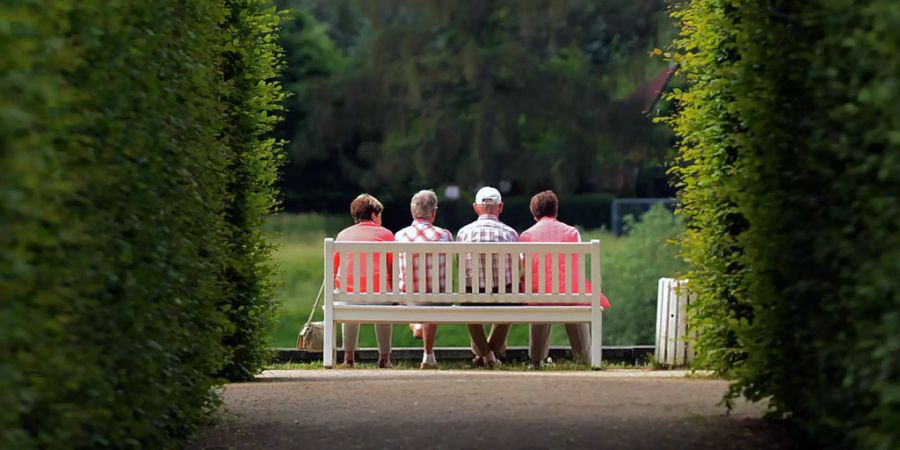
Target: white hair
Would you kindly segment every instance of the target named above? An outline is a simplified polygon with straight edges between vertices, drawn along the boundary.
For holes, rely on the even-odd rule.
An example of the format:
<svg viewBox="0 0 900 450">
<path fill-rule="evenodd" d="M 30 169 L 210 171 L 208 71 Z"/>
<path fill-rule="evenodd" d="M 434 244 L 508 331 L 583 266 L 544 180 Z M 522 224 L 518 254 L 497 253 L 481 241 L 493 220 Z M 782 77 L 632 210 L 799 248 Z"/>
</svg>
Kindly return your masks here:
<svg viewBox="0 0 900 450">
<path fill-rule="evenodd" d="M 430 219 L 437 208 L 438 200 L 436 194 L 431 190 L 421 190 L 412 197 L 410 207 L 411 212 L 414 218 L 419 219 Z"/>
</svg>

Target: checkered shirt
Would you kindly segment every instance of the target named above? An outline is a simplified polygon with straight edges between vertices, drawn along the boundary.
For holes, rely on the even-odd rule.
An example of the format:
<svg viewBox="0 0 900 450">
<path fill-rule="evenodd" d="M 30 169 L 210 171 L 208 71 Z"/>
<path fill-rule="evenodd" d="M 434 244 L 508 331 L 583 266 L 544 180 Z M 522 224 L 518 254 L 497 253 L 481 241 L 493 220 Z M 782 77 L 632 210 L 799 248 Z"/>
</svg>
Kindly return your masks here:
<svg viewBox="0 0 900 450">
<path fill-rule="evenodd" d="M 483 214 L 475 221 L 461 228 L 457 234 L 457 241 L 462 242 L 518 242 L 518 236 L 516 231 L 500 221 L 497 216 L 489 214 Z M 494 286 L 498 286 L 499 256 L 495 253 L 492 257 L 492 280 Z M 485 256 L 481 255 L 479 263 L 479 287 L 485 287 Z M 466 257 L 466 286 L 472 287 L 472 278 L 471 269 L 472 257 L 469 253 Z M 505 285 L 511 285 L 512 281 L 511 269 L 512 261 L 511 255 L 507 255 L 507 261 L 505 273 Z"/>
<path fill-rule="evenodd" d="M 415 219 L 411 225 L 395 233 L 395 241 L 400 242 L 447 242 L 452 241 L 452 234 L 448 231 L 436 226 L 424 219 Z M 439 254 L 439 292 L 446 292 L 446 255 Z M 432 279 L 433 255 L 426 254 L 426 292 L 433 292 Z M 401 290 L 406 291 L 406 255 L 401 253 L 399 257 L 400 275 L 399 285 Z M 414 254 L 413 259 L 413 280 L 414 292 L 418 292 L 419 260 L 419 254 Z"/>
</svg>

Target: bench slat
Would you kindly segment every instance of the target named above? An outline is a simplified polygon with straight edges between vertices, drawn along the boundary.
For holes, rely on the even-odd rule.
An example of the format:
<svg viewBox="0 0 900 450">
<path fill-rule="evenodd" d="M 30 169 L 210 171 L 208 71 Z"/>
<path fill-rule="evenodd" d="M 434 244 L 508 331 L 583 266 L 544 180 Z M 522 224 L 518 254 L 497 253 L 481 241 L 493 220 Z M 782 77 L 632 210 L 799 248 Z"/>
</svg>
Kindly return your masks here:
<svg viewBox="0 0 900 450">
<path fill-rule="evenodd" d="M 559 262 L 560 258 L 565 258 L 564 254 L 553 253 L 551 261 L 552 269 L 552 278 L 551 282 L 552 292 L 556 293 L 560 292 L 559 275 Z"/>
<path fill-rule="evenodd" d="M 454 263 L 453 262 L 453 255 L 447 252 L 444 257 L 445 259 L 445 266 L 446 270 L 445 273 L 445 292 L 452 292 L 453 290 L 452 280 Z"/>
<path fill-rule="evenodd" d="M 362 252 L 371 251 L 373 247 L 386 252 L 407 252 L 412 248 L 417 252 L 445 252 L 449 251 L 469 253 L 494 253 L 509 252 L 511 245 L 521 249 L 529 249 L 533 247 L 534 251 L 567 253 L 578 252 L 590 253 L 590 243 L 495 243 L 473 242 L 444 242 L 430 243 L 382 242 L 345 241 L 347 242 L 335 242 L 335 252 Z"/>
<path fill-rule="evenodd" d="M 538 294 L 544 295 L 546 291 L 546 273 L 545 269 L 546 259 L 546 253 L 541 253 L 538 258 L 539 268 L 537 273 L 538 275 Z"/>
<path fill-rule="evenodd" d="M 388 284 L 386 284 L 387 268 L 387 264 L 388 252 L 380 252 L 377 258 L 379 270 L 379 285 L 382 292 L 388 292 Z"/>
<path fill-rule="evenodd" d="M 525 286 L 524 293 L 533 293 L 533 272 L 534 256 L 532 252 L 527 252 L 524 254 L 525 266 Z"/>
<path fill-rule="evenodd" d="M 484 254 L 485 268 L 484 267 L 485 280 L 485 284 L 484 286 L 485 292 L 493 292 L 494 287 L 494 283 L 493 272 L 494 266 L 493 262 L 494 254 Z"/>
<path fill-rule="evenodd" d="M 457 293 L 402 293 L 397 294 L 389 293 L 353 293 L 335 292 L 333 296 L 335 302 L 342 302 L 356 304 L 365 304 L 391 302 L 399 302 L 405 304 L 419 304 L 440 302 L 445 303 L 568 303 L 576 302 L 586 303 L 591 300 L 592 294 L 563 294 L 549 295 L 520 293 L 516 294 L 511 293 L 501 294 Z"/>
<path fill-rule="evenodd" d="M 402 308 L 380 305 L 334 305 L 334 320 L 338 322 L 365 323 L 491 323 L 499 321 L 506 323 L 572 323 L 591 322 L 591 312 L 589 306 L 544 306 L 540 307 L 492 306 L 451 307 L 445 306 L 425 306 Z"/>
<path fill-rule="evenodd" d="M 427 253 L 422 252 L 418 252 L 414 257 L 418 262 L 418 267 L 413 269 L 418 269 L 418 272 L 416 282 L 417 286 L 416 288 L 416 292 L 423 293 L 427 292 L 427 277 L 426 273 L 427 265 Z"/>
<path fill-rule="evenodd" d="M 338 253 L 340 258 L 339 276 L 341 281 L 340 285 L 340 289 L 343 293 L 349 290 L 348 281 L 349 283 L 348 272 L 348 268 L 351 262 L 347 261 L 352 257 L 349 253 Z"/>
<path fill-rule="evenodd" d="M 429 274 L 431 278 L 432 291 L 436 292 L 440 292 L 440 255 L 437 253 L 430 253 L 429 256 L 432 260 L 431 273 Z"/>
<path fill-rule="evenodd" d="M 354 252 L 353 255 L 352 267 L 353 279 L 354 286 L 353 289 L 354 292 L 361 292 L 361 281 L 362 277 L 360 271 L 360 259 L 361 257 L 360 252 Z"/>
<path fill-rule="evenodd" d="M 392 291 L 394 294 L 398 294 L 400 290 L 400 285 L 399 281 L 400 277 L 400 268 L 399 264 L 402 253 L 393 253 L 392 260 L 392 276 L 391 274 L 392 282 Z"/>
<path fill-rule="evenodd" d="M 520 278 L 519 271 L 521 260 L 520 256 L 517 252 L 511 255 L 511 265 L 510 270 L 512 278 L 512 293 L 517 294 L 519 293 Z"/>
<path fill-rule="evenodd" d="M 587 257 L 584 257 L 586 255 L 579 255 L 582 256 L 578 261 L 577 265 L 578 275 L 578 292 L 583 293 L 587 293 L 587 280 L 585 277 L 585 265 L 590 255 L 587 255 Z"/>
<path fill-rule="evenodd" d="M 370 252 L 363 255 L 364 260 L 366 268 L 367 292 L 375 292 L 374 283 L 375 285 L 375 280 L 373 275 L 374 271 L 374 267 L 378 260 L 373 261 L 374 257 L 381 256 L 375 252 Z M 378 286 L 382 289 L 383 285 Z"/>
<path fill-rule="evenodd" d="M 466 274 L 464 266 L 466 257 L 464 253 L 458 253 L 457 256 L 458 284 L 458 288 L 457 292 L 461 293 L 465 293 L 466 278 Z"/>
<path fill-rule="evenodd" d="M 480 258 L 480 254 L 476 253 L 471 254 L 471 284 L 472 292 L 478 292 L 481 288 L 481 277 Z"/>
</svg>

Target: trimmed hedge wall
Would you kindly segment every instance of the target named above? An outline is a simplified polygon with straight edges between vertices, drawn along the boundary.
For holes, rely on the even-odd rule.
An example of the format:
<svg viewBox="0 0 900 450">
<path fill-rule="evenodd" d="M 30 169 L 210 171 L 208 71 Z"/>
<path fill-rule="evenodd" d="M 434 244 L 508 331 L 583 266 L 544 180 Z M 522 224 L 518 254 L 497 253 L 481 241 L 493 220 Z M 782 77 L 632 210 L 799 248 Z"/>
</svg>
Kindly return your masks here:
<svg viewBox="0 0 900 450">
<path fill-rule="evenodd" d="M 680 166 L 675 168 L 684 213 L 689 219 L 682 252 L 694 268 L 689 276 L 700 300 L 692 318 L 700 333 L 697 347 L 705 364 L 736 377 L 730 394 L 768 401 L 775 412 L 796 422 L 812 442 L 825 448 L 900 448 L 900 277 L 900 101 L 900 6 L 893 0 L 786 2 L 692 0 L 673 13 L 683 30 L 672 55 L 691 85 L 688 91 L 673 94 L 680 110 L 672 122 L 680 138 Z"/>
<path fill-rule="evenodd" d="M 222 26 L 230 39 L 225 42 L 222 65 L 224 79 L 229 89 L 224 101 L 228 106 L 224 137 L 229 153 L 228 170 L 230 174 L 225 216 L 228 227 L 228 240 L 226 265 L 222 280 L 228 294 L 223 305 L 231 325 L 223 341 L 230 352 L 229 361 L 220 374 L 231 380 L 248 380 L 258 373 L 271 356 L 267 349 L 268 334 L 275 323 L 276 307 L 273 284 L 274 267 L 270 260 L 272 247 L 261 231 L 266 215 L 275 209 L 277 193 L 274 187 L 278 170 L 283 160 L 282 143 L 268 136 L 279 119 L 273 112 L 280 111 L 284 96 L 278 78 L 283 54 L 277 44 L 277 32 L 281 18 L 269 0 L 226 0 L 228 13 Z"/>
<path fill-rule="evenodd" d="M 253 158 L 275 150 L 259 142 L 264 125 L 249 133 L 235 131 L 228 117 L 259 114 L 278 96 L 254 97 L 254 101 L 232 102 L 236 85 L 223 77 L 223 46 L 234 40 L 224 20 L 235 10 L 215 1 L 65 0 L 38 1 L 16 0 L 0 4 L 0 166 L 5 169 L 0 181 L 0 404 L 0 448 L 162 448 L 177 445 L 216 404 L 216 374 L 237 352 L 223 343 L 224 334 L 244 325 L 229 322 L 236 315 L 223 313 L 225 299 L 241 297 L 246 305 L 262 301 L 255 283 L 265 285 L 264 250 L 250 255 L 233 251 L 238 233 L 247 235 L 260 248 L 255 215 L 272 200 L 256 200 L 248 219 L 235 220 L 225 212 L 244 196 L 272 196 L 270 191 L 232 181 L 239 177 L 274 178 L 270 165 L 261 164 L 239 172 L 233 168 L 243 147 L 252 148 Z M 253 283 L 227 284 L 228 268 L 238 264 L 259 272 Z M 260 81 L 269 71 L 241 71 L 241 78 Z M 259 39 L 245 45 L 266 54 L 266 41 Z M 254 346 L 265 335 L 245 340 Z M 264 58 L 258 67 L 275 62 Z"/>
</svg>

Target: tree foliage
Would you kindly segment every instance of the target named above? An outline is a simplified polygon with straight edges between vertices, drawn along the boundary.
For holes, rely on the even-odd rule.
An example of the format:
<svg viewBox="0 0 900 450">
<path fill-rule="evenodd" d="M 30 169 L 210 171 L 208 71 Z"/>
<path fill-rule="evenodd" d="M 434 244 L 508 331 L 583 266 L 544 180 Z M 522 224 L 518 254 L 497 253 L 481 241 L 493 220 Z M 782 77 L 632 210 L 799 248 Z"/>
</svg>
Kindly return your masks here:
<svg viewBox="0 0 900 450">
<path fill-rule="evenodd" d="M 898 96 L 900 65 L 900 9 L 895 1 L 877 0 L 850 3 L 834 0 L 809 2 L 753 1 L 726 2 L 697 0 L 674 12 L 683 29 L 674 56 L 689 80 L 690 90 L 674 94 L 681 110 L 672 122 L 681 139 L 679 175 L 683 208 L 690 226 L 684 238 L 684 253 L 693 267 L 691 282 L 701 301 L 694 315 L 701 332 L 697 347 L 709 365 L 737 377 L 731 395 L 743 394 L 753 400 L 768 399 L 773 410 L 796 421 L 814 442 L 826 447 L 895 448 L 900 444 L 900 357 L 900 288 L 897 277 L 900 258 L 899 199 L 896 187 L 900 181 Z"/>
<path fill-rule="evenodd" d="M 260 208 L 271 204 L 271 192 L 253 186 L 270 185 L 275 172 L 262 155 L 275 150 L 258 141 L 266 126 L 235 126 L 235 117 L 261 113 L 277 97 L 250 90 L 245 103 L 237 102 L 237 84 L 223 78 L 223 49 L 240 38 L 222 24 L 236 9 L 215 1 L 16 1 L 0 3 L 0 167 L 0 297 L 0 448 L 162 448 L 174 446 L 193 430 L 217 400 L 211 388 L 218 383 L 215 375 L 236 352 L 222 343 L 223 333 L 244 326 L 223 312 L 223 299 L 242 297 L 245 305 L 260 301 L 260 291 L 252 283 L 228 284 L 222 275 L 235 266 L 265 276 L 255 232 Z M 245 41 L 247 51 L 261 57 L 256 72 L 243 72 L 242 81 L 271 77 L 271 58 L 263 38 Z M 231 212 L 240 198 L 253 198 L 252 212 L 239 219 Z M 247 24 L 251 16 L 242 13 L 231 22 Z"/>
<path fill-rule="evenodd" d="M 663 68 L 646 55 L 665 38 L 668 25 L 661 1 L 491 1 L 381 1 L 343 2 L 343 23 L 360 23 L 357 42 L 346 45 L 347 64 L 323 78 L 319 73 L 305 79 L 320 79 L 315 93 L 303 107 L 305 117 L 286 121 L 284 127 L 300 138 L 290 149 L 292 164 L 307 170 L 329 190 L 309 184 L 303 192 L 294 192 L 291 168 L 285 180 L 286 195 L 304 209 L 327 206 L 340 189 L 340 205 L 357 190 L 372 190 L 389 200 L 425 186 L 460 185 L 467 189 L 485 183 L 510 182 L 510 193 L 529 194 L 540 187 L 552 187 L 564 194 L 603 191 L 634 192 L 634 180 L 624 182 L 619 174 L 635 172 L 659 163 L 668 146 L 666 131 L 652 125 L 629 96 Z M 334 57 L 325 51 L 318 60 L 324 67 Z M 318 2 L 296 2 L 315 10 L 322 10 Z M 324 49 L 334 47 L 317 38 Z"/>
</svg>

